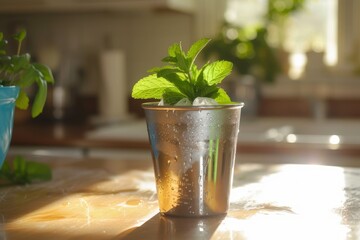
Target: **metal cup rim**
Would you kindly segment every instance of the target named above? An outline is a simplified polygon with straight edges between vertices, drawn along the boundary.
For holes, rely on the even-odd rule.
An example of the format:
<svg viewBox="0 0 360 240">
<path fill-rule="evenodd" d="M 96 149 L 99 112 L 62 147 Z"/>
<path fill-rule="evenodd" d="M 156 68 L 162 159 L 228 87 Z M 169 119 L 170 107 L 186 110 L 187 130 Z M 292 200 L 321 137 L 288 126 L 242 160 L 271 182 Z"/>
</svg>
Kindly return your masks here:
<svg viewBox="0 0 360 240">
<path fill-rule="evenodd" d="M 172 110 L 170 111 L 181 110 L 193 111 L 202 110 L 212 110 L 231 109 L 238 109 L 244 107 L 244 102 L 227 104 L 212 105 L 192 106 L 171 106 L 167 105 L 163 106 L 158 106 L 159 102 L 148 102 L 146 103 L 142 103 L 142 108 L 148 110 Z"/>
</svg>

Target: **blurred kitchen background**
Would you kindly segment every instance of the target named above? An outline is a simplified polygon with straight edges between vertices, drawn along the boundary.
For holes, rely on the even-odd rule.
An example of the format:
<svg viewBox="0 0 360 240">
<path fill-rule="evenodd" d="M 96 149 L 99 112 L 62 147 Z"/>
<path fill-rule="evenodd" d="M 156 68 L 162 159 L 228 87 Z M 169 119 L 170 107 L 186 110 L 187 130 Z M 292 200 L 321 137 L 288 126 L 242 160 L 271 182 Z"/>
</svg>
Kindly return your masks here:
<svg viewBox="0 0 360 240">
<path fill-rule="evenodd" d="M 28 112 L 17 111 L 11 152 L 20 152 L 84 156 L 123 155 L 129 157 L 132 153 L 137 157 L 141 150 L 147 157 L 148 149 L 146 132 L 141 105 L 142 101 L 130 99 L 131 89 L 136 81 L 146 75 L 148 69 L 162 64 L 160 60 L 167 54 L 167 49 L 170 44 L 181 41 L 185 50 L 195 40 L 205 37 L 213 39 L 199 61 L 218 58 L 230 60 L 235 64 L 233 74 L 224 83 L 234 101 L 244 101 L 246 105 L 243 112 L 239 140 L 240 154 L 248 154 L 243 160 L 259 159 L 258 154 L 270 154 L 275 162 L 289 153 L 311 156 L 320 155 L 331 164 L 342 164 L 347 157 L 352 164 L 360 155 L 360 11 L 360 1 L 354 0 L 117 0 L 0 0 L 0 31 L 9 36 L 22 27 L 27 29 L 28 35 L 25 47 L 37 61 L 49 65 L 54 72 L 56 83 L 50 90 L 45 111 L 38 119 L 31 119 Z"/>
</svg>

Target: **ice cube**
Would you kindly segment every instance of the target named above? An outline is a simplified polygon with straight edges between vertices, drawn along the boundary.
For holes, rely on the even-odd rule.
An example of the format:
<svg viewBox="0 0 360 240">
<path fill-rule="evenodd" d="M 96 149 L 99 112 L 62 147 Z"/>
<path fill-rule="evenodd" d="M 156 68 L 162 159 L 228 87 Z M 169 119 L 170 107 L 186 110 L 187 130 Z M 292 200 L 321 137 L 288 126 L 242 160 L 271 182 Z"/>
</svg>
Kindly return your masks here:
<svg viewBox="0 0 360 240">
<path fill-rule="evenodd" d="M 162 98 L 161 100 L 158 104 L 158 106 L 164 106 L 165 104 L 164 105 L 164 100 Z"/>
<path fill-rule="evenodd" d="M 191 101 L 187 98 L 184 98 L 182 99 L 175 104 L 175 106 L 190 106 L 192 105 Z"/>
<path fill-rule="evenodd" d="M 197 97 L 193 102 L 193 106 L 214 105 L 218 105 L 218 104 L 214 99 L 205 97 Z"/>
</svg>

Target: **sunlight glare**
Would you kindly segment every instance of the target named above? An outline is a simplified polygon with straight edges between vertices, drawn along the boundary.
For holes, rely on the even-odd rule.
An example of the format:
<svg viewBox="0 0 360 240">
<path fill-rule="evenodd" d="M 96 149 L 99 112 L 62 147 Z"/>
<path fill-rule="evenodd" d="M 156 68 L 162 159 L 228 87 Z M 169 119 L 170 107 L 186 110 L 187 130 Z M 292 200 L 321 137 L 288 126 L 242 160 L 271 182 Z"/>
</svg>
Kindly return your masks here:
<svg viewBox="0 0 360 240">
<path fill-rule="evenodd" d="M 306 55 L 302 52 L 298 52 L 296 53 L 292 53 L 290 56 L 290 64 L 289 75 L 291 79 L 295 80 L 299 79 L 302 75 L 304 71 L 307 61 Z"/>
<path fill-rule="evenodd" d="M 329 138 L 329 143 L 333 145 L 338 145 L 340 142 L 340 137 L 337 135 L 331 135 Z"/>
<path fill-rule="evenodd" d="M 294 134 L 288 134 L 286 138 L 286 141 L 290 143 L 295 143 L 297 140 L 297 136 Z"/>
<path fill-rule="evenodd" d="M 239 204 L 238 217 L 241 212 L 243 217 L 242 221 L 228 221 L 228 228 L 232 228 L 233 234 L 241 232 L 244 239 L 277 239 L 281 240 L 290 239 L 316 239 L 339 240 L 346 239 L 349 228 L 341 223 L 343 220 L 340 212 L 347 198 L 344 193 L 345 183 L 344 169 L 337 167 L 327 167 L 316 165 L 300 165 L 290 164 L 279 167 L 279 170 L 262 177 L 255 183 L 249 184 L 233 189 L 231 201 L 234 205 Z M 234 226 L 230 227 L 233 222 Z"/>
</svg>

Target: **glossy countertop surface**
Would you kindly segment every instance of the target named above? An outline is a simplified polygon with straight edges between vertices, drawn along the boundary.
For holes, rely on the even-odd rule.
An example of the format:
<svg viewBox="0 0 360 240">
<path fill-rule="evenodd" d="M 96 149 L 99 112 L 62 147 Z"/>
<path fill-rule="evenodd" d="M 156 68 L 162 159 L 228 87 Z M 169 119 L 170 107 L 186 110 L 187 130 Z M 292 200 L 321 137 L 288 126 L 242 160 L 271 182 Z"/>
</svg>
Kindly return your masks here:
<svg viewBox="0 0 360 240">
<path fill-rule="evenodd" d="M 153 171 L 151 161 L 119 159 L 81 159 L 41 158 L 40 161 L 48 162 L 53 168 L 53 180 L 48 182 L 34 183 L 30 185 L 0 188 L 0 239 L 152 239 L 305 239 L 337 239 L 360 239 L 360 169 L 314 165 L 285 164 L 281 165 L 265 164 L 236 164 L 229 213 L 225 216 L 202 218 L 172 218 L 159 215 Z"/>
<path fill-rule="evenodd" d="M 273 153 L 312 154 L 332 156 L 336 154 L 345 155 L 360 156 L 360 121 L 356 120 L 337 119 L 318 121 L 312 119 L 292 118 L 257 118 L 252 120 L 246 119 L 242 119 L 240 125 L 240 130 L 238 138 L 238 152 L 247 153 L 264 153 L 268 154 Z M 110 125 L 96 126 L 73 124 L 64 124 L 60 123 L 52 124 L 36 124 L 32 123 L 18 124 L 14 126 L 12 141 L 11 145 L 15 147 L 21 146 L 40 147 L 66 147 L 77 148 L 85 151 L 96 148 L 115 149 L 150 149 L 148 141 L 145 119 L 134 119 L 132 120 Z"/>
</svg>

